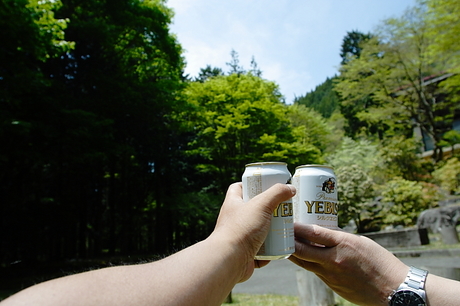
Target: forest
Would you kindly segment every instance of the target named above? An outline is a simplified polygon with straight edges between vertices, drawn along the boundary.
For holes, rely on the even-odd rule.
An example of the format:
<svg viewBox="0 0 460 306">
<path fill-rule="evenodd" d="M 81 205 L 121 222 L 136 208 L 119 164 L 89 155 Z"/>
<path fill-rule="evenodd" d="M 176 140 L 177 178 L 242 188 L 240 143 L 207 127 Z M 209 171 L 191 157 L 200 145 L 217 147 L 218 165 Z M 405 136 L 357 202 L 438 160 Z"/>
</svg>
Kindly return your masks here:
<svg viewBox="0 0 460 306">
<path fill-rule="evenodd" d="M 460 14 L 458 0 L 421 1 L 402 16 L 382 21 L 374 34 L 350 30 L 344 38 L 340 52 L 342 61 L 338 74 L 304 95 L 286 103 L 277 83 L 263 78 L 263 68 L 252 61 L 248 70 L 240 63 L 237 51 L 231 50 L 227 67 L 203 67 L 197 76 L 184 76 L 185 62 L 181 45 L 169 28 L 174 15 L 165 0 L 0 0 L 0 186 L 0 270 L 18 263 L 30 264 L 122 256 L 163 256 L 203 239 L 211 232 L 228 186 L 241 178 L 246 163 L 258 161 L 282 161 L 288 163 L 291 173 L 301 164 L 327 164 L 333 166 L 337 176 L 340 206 L 340 226 L 355 223 L 357 232 L 375 231 L 390 226 L 414 226 L 419 213 L 460 192 L 460 164 L 454 147 L 460 142 L 459 116 Z"/>
</svg>

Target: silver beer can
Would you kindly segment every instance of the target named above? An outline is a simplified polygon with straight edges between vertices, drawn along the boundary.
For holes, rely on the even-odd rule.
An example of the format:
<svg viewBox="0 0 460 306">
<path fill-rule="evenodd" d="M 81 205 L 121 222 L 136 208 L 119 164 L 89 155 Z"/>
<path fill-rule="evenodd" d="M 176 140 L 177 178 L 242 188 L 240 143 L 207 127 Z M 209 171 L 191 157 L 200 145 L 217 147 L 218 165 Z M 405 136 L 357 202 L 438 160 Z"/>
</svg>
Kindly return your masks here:
<svg viewBox="0 0 460 306">
<path fill-rule="evenodd" d="M 273 213 L 269 232 L 263 244 L 254 259 L 265 260 L 275 260 L 288 258 L 295 250 L 295 246 L 293 221 L 293 213 L 292 198 L 279 204 Z M 259 162 L 246 165 L 244 173 L 242 177 L 243 191 L 243 198 L 244 202 L 248 201 L 277 183 L 281 183 L 285 184 L 289 182 L 291 178 L 291 174 L 287 168 L 287 164 L 282 162 Z"/>
<path fill-rule="evenodd" d="M 297 167 L 291 182 L 296 188 L 297 192 L 293 199 L 295 222 L 307 224 L 314 224 L 333 229 L 338 229 L 338 211 L 339 207 L 337 193 L 337 184 L 335 175 L 332 167 L 321 165 L 305 165 Z"/>
</svg>

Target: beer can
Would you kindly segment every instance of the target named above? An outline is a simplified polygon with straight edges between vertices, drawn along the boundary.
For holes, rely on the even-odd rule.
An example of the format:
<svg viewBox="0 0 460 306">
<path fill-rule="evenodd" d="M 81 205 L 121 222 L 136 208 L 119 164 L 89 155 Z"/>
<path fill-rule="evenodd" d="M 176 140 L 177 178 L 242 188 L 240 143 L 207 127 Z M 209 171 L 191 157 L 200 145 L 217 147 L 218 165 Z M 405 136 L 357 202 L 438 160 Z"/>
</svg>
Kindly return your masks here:
<svg viewBox="0 0 460 306">
<path fill-rule="evenodd" d="M 297 194 L 293 197 L 294 215 L 295 222 L 307 224 L 314 224 L 333 229 L 338 229 L 338 211 L 339 207 L 337 193 L 337 184 L 335 175 L 332 167 L 321 165 L 303 165 L 297 167 L 292 180 L 292 184 L 297 188 Z"/>
<path fill-rule="evenodd" d="M 263 244 L 256 255 L 254 259 L 267 260 L 273 260 L 284 259 L 290 256 L 295 250 L 293 219 L 293 213 L 292 198 L 287 201 L 280 203 L 274 211 L 271 220 L 270 230 Z M 287 164 L 282 162 L 259 162 L 246 165 L 242 178 L 243 190 L 243 199 L 246 203 L 255 196 L 261 193 L 277 183 L 281 183 L 285 184 L 289 182 L 291 178 L 291 174 L 287 168 Z"/>
</svg>

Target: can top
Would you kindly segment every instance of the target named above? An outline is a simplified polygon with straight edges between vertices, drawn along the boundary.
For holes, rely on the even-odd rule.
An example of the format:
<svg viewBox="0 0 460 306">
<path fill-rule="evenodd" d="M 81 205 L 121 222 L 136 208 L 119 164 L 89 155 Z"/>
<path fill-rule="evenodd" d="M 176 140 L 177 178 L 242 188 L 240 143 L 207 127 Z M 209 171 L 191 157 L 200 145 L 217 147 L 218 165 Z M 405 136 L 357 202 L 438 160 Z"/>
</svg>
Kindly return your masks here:
<svg viewBox="0 0 460 306">
<path fill-rule="evenodd" d="M 295 170 L 302 168 L 314 167 L 321 168 L 328 168 L 333 170 L 333 167 L 326 165 L 312 164 L 309 164 L 305 165 L 301 165 L 296 167 Z"/>
<path fill-rule="evenodd" d="M 250 163 L 245 165 L 245 167 L 252 166 L 261 166 L 278 165 L 283 165 L 287 166 L 287 163 L 283 162 L 253 162 L 255 163 Z"/>
</svg>

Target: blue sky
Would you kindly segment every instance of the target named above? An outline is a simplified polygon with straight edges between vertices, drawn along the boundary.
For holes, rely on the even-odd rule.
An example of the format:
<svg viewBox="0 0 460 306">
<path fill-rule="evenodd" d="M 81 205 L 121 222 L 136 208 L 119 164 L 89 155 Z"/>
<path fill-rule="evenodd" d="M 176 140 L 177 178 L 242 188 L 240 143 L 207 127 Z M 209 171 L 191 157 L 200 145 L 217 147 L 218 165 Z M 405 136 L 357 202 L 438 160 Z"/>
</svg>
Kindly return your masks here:
<svg viewBox="0 0 460 306">
<path fill-rule="evenodd" d="M 239 55 L 240 65 L 246 69 L 250 68 L 251 59 L 253 56 L 263 73 L 262 77 L 278 84 L 281 92 L 285 97 L 287 103 L 292 103 L 295 96 L 303 96 L 330 77 L 336 74 L 341 60 L 339 54 L 342 41 L 348 31 L 357 30 L 364 33 L 371 32 L 385 19 L 392 17 L 400 17 L 408 7 L 415 5 L 417 0 L 259 0 L 168 0 L 167 6 L 173 9 L 175 14 L 171 28 L 171 32 L 177 35 L 179 42 L 185 50 L 186 66 L 185 73 L 193 77 L 203 68 L 209 65 L 228 71 L 227 62 L 231 60 L 230 51 L 235 50 Z"/>
</svg>

